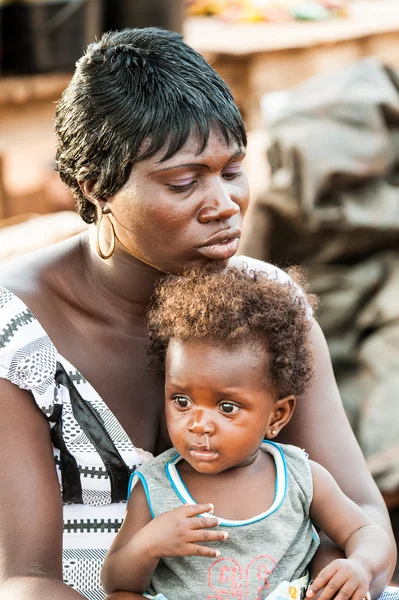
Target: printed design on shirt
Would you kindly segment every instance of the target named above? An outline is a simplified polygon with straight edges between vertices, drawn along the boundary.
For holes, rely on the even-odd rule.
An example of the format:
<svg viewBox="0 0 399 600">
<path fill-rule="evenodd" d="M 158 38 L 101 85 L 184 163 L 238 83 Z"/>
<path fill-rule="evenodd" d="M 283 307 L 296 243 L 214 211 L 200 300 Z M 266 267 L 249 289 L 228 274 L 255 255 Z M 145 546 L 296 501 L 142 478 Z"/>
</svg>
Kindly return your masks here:
<svg viewBox="0 0 399 600">
<path fill-rule="evenodd" d="M 10 341 L 15 334 L 21 327 L 30 323 L 36 319 L 29 309 L 27 309 L 17 314 L 9 320 L 3 328 L 0 334 L 0 347 L 5 347 Z"/>
<path fill-rule="evenodd" d="M 8 374 L 9 380 L 20 388 L 30 390 L 34 389 L 39 396 L 44 396 L 49 388 L 54 385 L 54 377 L 56 362 L 56 351 L 48 336 L 43 336 L 23 346 L 16 351 L 10 365 Z M 47 407 L 45 409 L 47 413 Z"/>
<path fill-rule="evenodd" d="M 87 383 L 87 381 L 81 373 L 76 369 L 74 371 L 68 370 L 68 375 L 70 379 L 73 383 L 75 385 L 80 385 L 86 383 Z"/>
<path fill-rule="evenodd" d="M 4 288 L 0 286 L 0 308 L 4 308 L 7 303 L 12 301 L 14 298 L 14 294 L 5 288 Z"/>
<path fill-rule="evenodd" d="M 10 291 L 5 288 L 1 287 L 0 288 L 0 309 L 1 309 L 9 302 L 13 300 L 14 296 Z"/>
<path fill-rule="evenodd" d="M 120 528 L 122 523 L 122 519 L 75 519 L 71 520 L 67 518 L 64 522 L 64 532 L 69 533 L 80 533 L 84 532 L 91 533 L 95 532 L 100 533 L 116 533 Z"/>
<path fill-rule="evenodd" d="M 100 571 L 107 552 L 105 549 L 86 549 L 82 550 L 78 549 L 63 549 L 63 578 L 65 583 L 81 594 L 88 600 L 104 600 L 105 594 L 100 585 Z"/>
<path fill-rule="evenodd" d="M 100 584 L 99 572 L 106 553 L 103 548 L 120 528 L 124 512 L 128 478 L 141 462 L 140 456 L 121 425 L 101 397 L 74 365 L 61 356 L 39 321 L 27 306 L 8 289 L 0 287 L 0 368 L 1 376 L 20 388 L 28 390 L 32 395 L 32 399 L 47 418 L 51 433 L 56 470 L 64 503 L 65 533 L 73 547 L 63 551 L 65 581 L 89 600 L 104 600 L 105 596 Z M 102 433 L 94 439 L 86 434 L 91 431 L 91 418 L 95 421 L 97 429 Z M 119 496 L 121 501 L 112 503 L 110 472 L 114 478 L 113 486 L 114 498 Z M 105 449 L 105 440 L 111 438 L 115 449 L 109 444 Z M 114 466 L 119 461 L 122 478 Z M 102 448 L 101 454 L 96 446 L 97 439 Z M 90 538 L 90 548 L 85 547 Z M 107 468 L 104 459 L 111 465 Z"/>
<path fill-rule="evenodd" d="M 211 593 L 207 595 L 206 600 L 262 600 L 265 596 L 265 590 L 269 591 L 270 586 L 268 580 L 270 575 L 277 565 L 276 559 L 269 555 L 262 555 L 254 558 L 245 566 L 241 565 L 236 559 L 230 558 L 219 558 L 208 568 L 208 586 Z"/>
<path fill-rule="evenodd" d="M 90 479 L 99 479 L 104 478 L 108 479 L 109 477 L 107 472 L 105 468 L 101 467 L 90 467 L 86 466 L 78 465 L 79 474 Z M 59 456 L 55 456 L 55 462 L 58 467 L 61 467 L 61 461 Z"/>
</svg>

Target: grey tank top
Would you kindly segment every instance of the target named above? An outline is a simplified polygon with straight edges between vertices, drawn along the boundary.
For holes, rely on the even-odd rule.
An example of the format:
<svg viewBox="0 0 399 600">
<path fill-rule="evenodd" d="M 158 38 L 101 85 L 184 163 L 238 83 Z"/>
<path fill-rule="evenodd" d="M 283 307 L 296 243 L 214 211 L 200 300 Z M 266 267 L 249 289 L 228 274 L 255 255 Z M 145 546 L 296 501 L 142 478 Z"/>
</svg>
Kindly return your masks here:
<svg viewBox="0 0 399 600">
<path fill-rule="evenodd" d="M 319 538 L 309 517 L 309 512 L 313 491 L 312 477 L 307 454 L 297 447 L 264 441 L 261 449 L 271 454 L 276 465 L 276 479 L 274 500 L 271 506 L 263 513 L 243 521 L 236 521 L 220 518 L 220 529 L 229 531 L 229 538 L 225 542 L 209 543 L 210 547 L 218 548 L 221 553 L 219 558 L 192 556 L 161 559 L 153 575 L 148 594 L 155 595 L 161 593 L 169 600 L 249 600 L 263 600 L 284 580 L 291 581 L 303 576 L 319 545 Z M 181 458 L 175 449 L 171 449 L 142 466 L 132 475 L 129 486 L 129 493 L 140 480 L 145 491 L 152 518 L 183 505 L 195 503 L 183 482 L 176 467 Z"/>
</svg>

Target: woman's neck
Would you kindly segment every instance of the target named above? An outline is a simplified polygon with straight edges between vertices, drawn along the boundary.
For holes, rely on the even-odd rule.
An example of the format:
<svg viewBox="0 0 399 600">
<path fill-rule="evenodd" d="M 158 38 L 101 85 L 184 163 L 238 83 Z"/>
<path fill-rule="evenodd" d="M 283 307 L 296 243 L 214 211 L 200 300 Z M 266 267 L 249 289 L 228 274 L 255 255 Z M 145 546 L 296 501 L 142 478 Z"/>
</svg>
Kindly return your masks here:
<svg viewBox="0 0 399 600">
<path fill-rule="evenodd" d="M 164 274 L 160 271 L 129 254 L 117 245 L 113 254 L 109 259 L 102 259 L 97 253 L 95 243 L 95 228 L 89 228 L 88 234 L 82 238 L 82 246 L 83 266 L 90 293 L 95 295 L 98 305 L 103 304 L 106 308 L 112 307 L 113 311 L 131 318 L 143 320 L 144 316 L 153 293 L 155 284 Z"/>
</svg>

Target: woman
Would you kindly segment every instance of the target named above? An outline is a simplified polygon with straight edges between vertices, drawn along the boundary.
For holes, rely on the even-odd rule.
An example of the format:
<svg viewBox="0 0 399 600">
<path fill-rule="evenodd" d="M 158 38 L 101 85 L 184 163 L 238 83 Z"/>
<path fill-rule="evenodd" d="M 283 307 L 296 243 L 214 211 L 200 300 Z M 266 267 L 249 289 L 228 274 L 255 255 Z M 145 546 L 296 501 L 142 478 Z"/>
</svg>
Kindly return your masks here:
<svg viewBox="0 0 399 600">
<path fill-rule="evenodd" d="M 80 215 L 91 225 L 89 233 L 31 255 L 2 271 L 0 358 L 1 461 L 0 516 L 0 599 L 61 600 L 105 598 L 99 586 L 98 569 L 121 521 L 129 475 L 150 453 L 158 453 L 169 446 L 163 422 L 163 385 L 147 374 L 145 312 L 157 280 L 165 273 L 182 273 L 189 267 L 216 261 L 239 265 L 242 259 L 234 259 L 248 202 L 248 184 L 242 168 L 246 142 L 245 129 L 227 86 L 201 56 L 185 45 L 177 34 L 153 28 L 108 34 L 88 48 L 58 106 L 56 120 L 58 143 L 57 161 L 60 175 L 76 196 Z M 334 474 L 342 489 L 390 532 L 388 516 L 343 413 L 324 337 L 314 322 L 313 337 L 317 355 L 315 380 L 282 440 L 299 445 Z M 338 554 L 325 543 L 314 564 L 315 571 Z M 391 573 L 384 573 L 372 583 L 374 596 L 381 592 Z M 260 263 L 279 279 L 285 276 L 274 267 Z M 396 558 L 392 545 L 392 567 Z"/>
</svg>

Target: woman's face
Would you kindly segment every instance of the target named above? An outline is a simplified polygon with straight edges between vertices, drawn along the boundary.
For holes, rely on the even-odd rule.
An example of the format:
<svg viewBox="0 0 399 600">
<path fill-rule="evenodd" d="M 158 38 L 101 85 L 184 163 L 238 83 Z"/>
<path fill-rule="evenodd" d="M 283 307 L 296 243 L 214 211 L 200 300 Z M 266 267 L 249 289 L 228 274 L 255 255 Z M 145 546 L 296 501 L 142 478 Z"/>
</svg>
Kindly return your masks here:
<svg viewBox="0 0 399 600">
<path fill-rule="evenodd" d="M 198 139 L 192 134 L 182 149 L 171 158 L 161 163 L 164 149 L 152 157 L 135 163 L 127 183 L 108 201 L 117 238 L 130 253 L 164 272 L 181 273 L 187 268 L 212 261 L 226 261 L 236 253 L 241 233 L 242 221 L 247 209 L 249 198 L 248 181 L 243 169 L 244 148 L 233 142 L 228 146 L 219 130 L 211 130 L 208 145 L 202 153 L 198 155 Z"/>
</svg>

